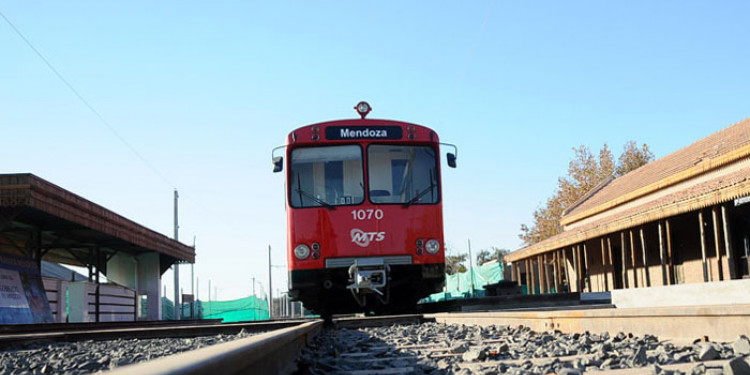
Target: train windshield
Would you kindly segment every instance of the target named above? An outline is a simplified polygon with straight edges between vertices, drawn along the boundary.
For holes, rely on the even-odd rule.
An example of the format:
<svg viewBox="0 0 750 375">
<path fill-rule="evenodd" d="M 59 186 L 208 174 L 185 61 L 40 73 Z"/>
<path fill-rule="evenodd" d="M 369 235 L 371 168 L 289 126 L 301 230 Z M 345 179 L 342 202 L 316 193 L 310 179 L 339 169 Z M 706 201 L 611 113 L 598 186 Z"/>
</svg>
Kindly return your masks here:
<svg viewBox="0 0 750 375">
<path fill-rule="evenodd" d="M 405 146 L 372 144 L 368 148 L 369 197 L 372 202 L 378 204 L 391 203 L 407 205 L 418 204 L 436 204 L 439 200 L 439 190 L 437 178 L 436 153 L 432 147 L 426 146 Z"/>
<path fill-rule="evenodd" d="M 341 205 L 361 204 L 364 200 L 362 157 L 362 150 L 360 146 L 354 145 L 345 145 L 341 146 L 331 146 L 300 148 L 292 150 L 290 160 L 290 205 L 295 208 L 324 206 L 329 208 Z"/>
</svg>

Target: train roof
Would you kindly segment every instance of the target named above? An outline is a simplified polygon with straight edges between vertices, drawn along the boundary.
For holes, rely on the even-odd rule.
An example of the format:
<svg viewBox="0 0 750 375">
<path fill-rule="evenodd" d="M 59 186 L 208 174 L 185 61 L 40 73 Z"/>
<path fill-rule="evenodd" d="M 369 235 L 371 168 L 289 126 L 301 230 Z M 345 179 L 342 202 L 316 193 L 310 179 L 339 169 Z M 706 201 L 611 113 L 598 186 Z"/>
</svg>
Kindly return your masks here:
<svg viewBox="0 0 750 375">
<path fill-rule="evenodd" d="M 289 133 L 287 139 L 287 144 L 312 144 L 320 142 L 353 141 L 395 141 L 428 142 L 439 143 L 439 138 L 436 131 L 426 126 L 402 121 L 382 119 L 358 119 L 354 118 L 328 121 L 311 124 L 296 128 Z M 314 134 L 318 134 L 318 139 L 313 139 Z"/>
</svg>

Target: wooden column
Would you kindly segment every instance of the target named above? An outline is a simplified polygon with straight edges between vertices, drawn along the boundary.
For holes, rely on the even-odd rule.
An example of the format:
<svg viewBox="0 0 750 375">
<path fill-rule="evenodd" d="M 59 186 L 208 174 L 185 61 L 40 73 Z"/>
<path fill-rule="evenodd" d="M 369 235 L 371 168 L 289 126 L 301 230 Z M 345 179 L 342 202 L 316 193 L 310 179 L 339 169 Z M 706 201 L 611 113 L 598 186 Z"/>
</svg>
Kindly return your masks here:
<svg viewBox="0 0 750 375">
<path fill-rule="evenodd" d="M 642 249 L 642 253 L 644 266 L 645 281 L 645 285 L 646 287 L 650 287 L 651 286 L 650 282 L 650 278 L 648 265 L 647 258 L 647 248 L 645 242 L 643 227 L 642 225 L 639 229 Z"/>
<path fill-rule="evenodd" d="M 580 293 L 581 289 L 579 288 L 578 275 L 578 257 L 575 246 L 571 246 L 570 249 L 571 256 L 573 257 L 573 278 L 571 279 L 570 288 L 571 292 L 575 287 L 575 291 Z"/>
<path fill-rule="evenodd" d="M 714 243 L 717 265 L 718 277 L 720 281 L 724 280 L 723 272 L 722 257 L 720 247 L 720 235 L 718 221 L 718 207 L 713 205 L 712 210 L 713 233 L 714 235 Z"/>
<path fill-rule="evenodd" d="M 571 281 L 568 268 L 567 267 L 567 251 L 565 248 L 561 249 L 562 255 L 563 270 L 564 272 L 563 276 L 567 288 L 566 292 L 570 292 L 571 290 Z"/>
<path fill-rule="evenodd" d="M 545 252 L 542 256 L 544 273 L 545 277 L 545 288 L 547 293 L 551 293 L 551 286 L 549 270 L 546 254 Z"/>
<path fill-rule="evenodd" d="M 614 266 L 612 249 L 610 237 L 608 235 L 607 237 L 608 261 L 609 265 L 609 270 L 608 274 L 611 274 L 612 281 L 611 285 L 611 289 L 615 289 L 615 278 L 616 278 Z M 608 283 L 608 279 L 607 277 L 607 281 Z"/>
<path fill-rule="evenodd" d="M 666 240 L 667 244 L 668 266 L 669 264 L 668 271 L 668 277 L 670 285 L 676 284 L 676 279 L 672 252 L 671 237 L 671 231 L 669 218 L 665 220 L 666 228 Z"/>
<path fill-rule="evenodd" d="M 660 256 L 662 275 L 662 285 L 668 285 L 667 276 L 666 262 L 665 255 L 665 250 L 663 238 L 663 232 L 662 223 L 660 220 L 658 223 L 658 228 L 659 246 Z"/>
<path fill-rule="evenodd" d="M 722 220 L 724 236 L 725 248 L 728 266 L 729 275 L 730 279 L 735 279 L 737 278 L 735 270 L 736 270 L 734 260 L 730 230 L 730 226 L 727 213 L 726 206 L 722 205 L 721 209 L 722 213 Z"/>
<path fill-rule="evenodd" d="M 521 286 L 522 284 L 520 269 L 520 260 L 513 263 L 513 268 L 516 279 L 516 282 L 518 286 Z"/>
<path fill-rule="evenodd" d="M 527 259 L 526 260 L 527 282 L 527 291 L 529 295 L 531 295 L 535 294 L 534 283 L 534 275 L 533 266 L 531 258 Z"/>
<path fill-rule="evenodd" d="M 605 291 L 609 291 L 608 282 L 608 269 L 606 260 L 605 255 L 605 251 L 604 238 L 603 236 L 600 240 L 601 254 L 602 258 L 603 274 L 603 290 Z"/>
<path fill-rule="evenodd" d="M 556 249 L 553 253 L 553 267 L 554 285 L 555 293 L 560 293 L 559 284 L 559 274 L 560 276 L 559 267 L 559 255 L 557 250 Z"/>
<path fill-rule="evenodd" d="M 585 242 L 582 245 L 582 255 L 584 263 L 583 271 L 583 275 L 585 279 L 585 284 L 583 289 L 588 290 L 586 291 L 591 292 L 591 284 L 589 267 L 587 249 Z"/>
<path fill-rule="evenodd" d="M 534 289 L 534 294 L 538 294 L 536 291 L 536 287 L 539 286 L 539 273 L 538 273 L 535 265 L 534 264 L 534 258 L 531 258 L 529 261 L 531 265 L 531 281 L 532 286 Z"/>
<path fill-rule="evenodd" d="M 576 264 L 577 268 L 576 272 L 577 284 L 577 290 L 579 293 L 583 291 L 583 274 L 581 256 L 581 252 L 580 245 L 575 246 L 576 258 Z"/>
<path fill-rule="evenodd" d="M 705 239 L 704 226 L 703 215 L 702 210 L 698 212 L 700 236 L 702 256 L 703 276 L 705 282 L 709 282 L 709 275 L 707 262 L 706 255 L 706 248 Z"/>
<path fill-rule="evenodd" d="M 543 267 L 542 256 L 538 254 L 537 259 L 537 269 L 539 276 L 539 284 L 540 294 L 544 294 L 546 293 L 545 288 L 545 275 L 543 271 Z"/>
<path fill-rule="evenodd" d="M 635 288 L 637 288 L 639 284 L 638 281 L 638 272 L 636 264 L 636 250 L 633 233 L 632 228 L 630 231 L 629 229 L 630 247 L 632 264 L 633 274 L 633 283 Z"/>
<path fill-rule="evenodd" d="M 621 232 L 621 237 L 620 235 L 621 243 L 621 251 L 622 269 L 621 273 L 622 281 L 622 285 L 624 289 L 629 288 L 627 272 L 627 250 L 625 238 L 625 232 Z M 611 248 L 611 242 L 610 245 Z M 614 274 L 613 277 L 614 279 Z"/>
</svg>

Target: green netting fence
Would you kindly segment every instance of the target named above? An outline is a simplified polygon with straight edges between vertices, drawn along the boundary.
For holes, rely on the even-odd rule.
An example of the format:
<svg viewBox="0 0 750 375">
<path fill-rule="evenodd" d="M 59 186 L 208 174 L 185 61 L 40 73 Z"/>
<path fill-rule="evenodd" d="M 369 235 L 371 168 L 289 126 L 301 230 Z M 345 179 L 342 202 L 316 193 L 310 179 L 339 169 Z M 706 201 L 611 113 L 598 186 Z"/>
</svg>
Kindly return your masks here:
<svg viewBox="0 0 750 375">
<path fill-rule="evenodd" d="M 195 319 L 223 319 L 223 322 L 233 322 L 259 320 L 269 320 L 268 303 L 266 299 L 261 299 L 254 296 L 248 297 L 225 301 L 204 301 L 198 300 L 195 304 L 193 313 Z M 174 306 L 173 302 L 165 297 L 162 297 L 162 320 L 174 320 Z M 183 304 L 181 311 L 182 319 L 191 319 L 191 308 L 190 304 Z"/>
<path fill-rule="evenodd" d="M 446 275 L 446 288 L 444 292 L 433 294 L 421 301 L 423 302 L 434 302 L 446 300 L 485 296 L 485 291 L 482 286 L 496 283 L 503 280 L 504 266 L 501 262 L 490 262 L 477 267 L 473 267 L 471 272 L 457 273 L 453 275 Z"/>
</svg>

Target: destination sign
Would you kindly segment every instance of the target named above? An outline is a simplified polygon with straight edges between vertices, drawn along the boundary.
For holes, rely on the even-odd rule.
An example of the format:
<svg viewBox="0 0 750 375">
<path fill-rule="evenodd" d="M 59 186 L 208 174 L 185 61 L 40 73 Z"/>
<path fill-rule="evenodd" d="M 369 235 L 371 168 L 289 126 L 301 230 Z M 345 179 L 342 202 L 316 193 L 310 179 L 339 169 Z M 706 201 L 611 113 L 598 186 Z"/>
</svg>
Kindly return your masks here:
<svg viewBox="0 0 750 375">
<path fill-rule="evenodd" d="M 368 126 L 364 127 L 360 126 L 328 126 L 325 131 L 325 136 L 327 140 L 341 140 L 378 139 L 388 139 L 392 140 L 401 139 L 403 135 L 403 131 L 401 127 L 397 126 Z"/>
</svg>

